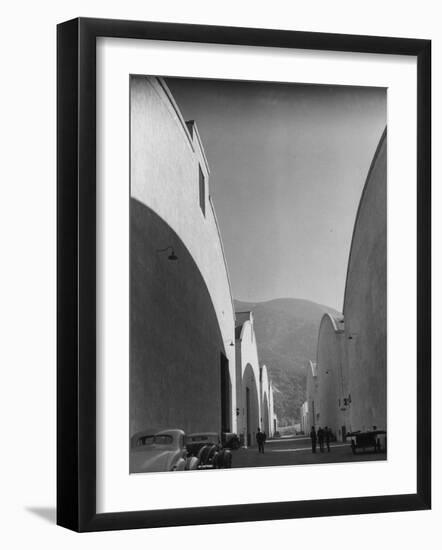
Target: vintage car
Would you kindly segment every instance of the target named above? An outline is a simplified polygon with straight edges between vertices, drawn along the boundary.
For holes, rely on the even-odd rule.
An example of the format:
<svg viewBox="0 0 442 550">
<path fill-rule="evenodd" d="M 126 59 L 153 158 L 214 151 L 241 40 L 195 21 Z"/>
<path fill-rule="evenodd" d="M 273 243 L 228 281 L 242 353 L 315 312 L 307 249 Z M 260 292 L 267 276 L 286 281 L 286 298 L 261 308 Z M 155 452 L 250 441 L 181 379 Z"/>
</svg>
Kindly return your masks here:
<svg viewBox="0 0 442 550">
<path fill-rule="evenodd" d="M 357 450 L 364 452 L 368 449 L 374 452 L 386 452 L 386 431 L 382 430 L 378 430 L 374 428 L 373 430 L 350 432 L 346 432 L 346 438 L 350 438 L 350 444 L 353 454 L 357 454 Z"/>
<path fill-rule="evenodd" d="M 240 448 L 241 444 L 240 439 L 236 433 L 224 432 L 223 432 L 222 436 L 223 446 L 224 448 L 229 449 L 236 450 Z"/>
<path fill-rule="evenodd" d="M 189 459 L 195 456 L 198 460 L 197 469 L 217 468 L 230 468 L 232 463 L 232 455 L 230 450 L 222 447 L 218 433 L 212 432 L 205 432 L 203 433 L 197 433 L 189 434 L 186 438 L 186 445 Z"/>
<path fill-rule="evenodd" d="M 152 430 L 144 430 L 135 434 L 131 439 L 130 460 L 130 473 L 152 472 L 177 471 L 196 469 L 198 461 L 195 457 L 189 456 L 185 444 L 185 434 L 183 430 L 177 429 L 169 429 L 160 431 Z"/>
</svg>

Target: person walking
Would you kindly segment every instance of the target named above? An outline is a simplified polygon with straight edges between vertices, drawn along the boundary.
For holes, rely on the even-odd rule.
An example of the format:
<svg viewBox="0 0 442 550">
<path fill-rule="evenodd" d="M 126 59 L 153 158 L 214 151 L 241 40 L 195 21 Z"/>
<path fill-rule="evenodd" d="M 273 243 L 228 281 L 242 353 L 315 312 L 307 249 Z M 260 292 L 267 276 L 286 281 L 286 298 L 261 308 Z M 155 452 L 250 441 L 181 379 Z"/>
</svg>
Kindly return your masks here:
<svg viewBox="0 0 442 550">
<path fill-rule="evenodd" d="M 317 433 L 318 443 L 319 441 L 320 452 L 324 452 L 324 431 L 320 426 Z"/>
<path fill-rule="evenodd" d="M 316 431 L 314 426 L 312 426 L 310 434 L 311 441 L 312 447 L 312 453 L 316 453 L 317 437 Z"/>
<path fill-rule="evenodd" d="M 327 451 L 330 452 L 330 445 L 331 435 L 331 430 L 326 426 L 324 430 L 324 432 L 325 442 L 327 447 Z"/>
<path fill-rule="evenodd" d="M 266 435 L 265 432 L 261 432 L 260 428 L 258 426 L 256 436 L 256 440 L 258 445 L 258 449 L 259 453 L 264 453 L 264 444 L 266 439 Z"/>
</svg>

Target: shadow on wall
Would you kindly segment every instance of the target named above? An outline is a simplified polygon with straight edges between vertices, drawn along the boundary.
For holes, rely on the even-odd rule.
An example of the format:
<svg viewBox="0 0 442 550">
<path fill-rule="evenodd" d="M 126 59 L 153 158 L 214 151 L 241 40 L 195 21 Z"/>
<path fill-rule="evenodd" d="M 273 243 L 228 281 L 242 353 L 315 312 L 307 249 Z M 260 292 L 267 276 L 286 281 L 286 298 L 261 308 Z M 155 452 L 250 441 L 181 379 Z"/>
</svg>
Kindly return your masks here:
<svg viewBox="0 0 442 550">
<path fill-rule="evenodd" d="M 187 433 L 203 431 L 220 432 L 222 419 L 221 394 L 221 374 L 224 345 L 217 318 L 209 293 L 198 267 L 189 252 L 175 232 L 153 211 L 138 201 L 131 198 L 130 271 L 130 434 L 146 429 L 180 428 Z M 170 261 L 167 254 L 156 251 L 172 246 L 178 260 Z M 230 381 L 224 384 L 224 393 L 232 386 Z"/>
</svg>

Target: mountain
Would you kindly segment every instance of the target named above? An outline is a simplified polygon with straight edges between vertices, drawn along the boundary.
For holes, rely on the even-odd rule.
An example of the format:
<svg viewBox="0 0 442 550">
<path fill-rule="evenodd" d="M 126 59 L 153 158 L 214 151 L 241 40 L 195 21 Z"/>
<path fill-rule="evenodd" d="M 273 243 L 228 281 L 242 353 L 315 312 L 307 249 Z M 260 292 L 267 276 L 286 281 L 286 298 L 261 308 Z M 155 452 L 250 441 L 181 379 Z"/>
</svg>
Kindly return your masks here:
<svg viewBox="0 0 442 550">
<path fill-rule="evenodd" d="M 253 311 L 256 336 L 260 363 L 266 364 L 275 388 L 275 409 L 281 425 L 293 424 L 299 421 L 299 409 L 305 398 L 307 365 L 309 360 L 315 361 L 319 324 L 324 313 L 329 313 L 333 315 L 341 315 L 336 310 L 307 300 L 288 298 L 282 298 L 263 302 L 254 303 L 235 300 L 235 311 Z"/>
</svg>

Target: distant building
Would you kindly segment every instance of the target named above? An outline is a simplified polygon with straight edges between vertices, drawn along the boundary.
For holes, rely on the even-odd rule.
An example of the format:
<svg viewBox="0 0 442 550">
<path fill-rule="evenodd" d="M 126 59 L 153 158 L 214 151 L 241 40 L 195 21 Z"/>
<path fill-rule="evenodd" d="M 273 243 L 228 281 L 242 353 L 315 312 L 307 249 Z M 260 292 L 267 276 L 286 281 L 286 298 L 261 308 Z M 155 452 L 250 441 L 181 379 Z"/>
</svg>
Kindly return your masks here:
<svg viewBox="0 0 442 550">
<path fill-rule="evenodd" d="M 237 421 L 238 433 L 244 446 L 248 447 L 256 445 L 256 435 L 257 429 L 261 427 L 261 396 L 260 377 L 261 375 L 254 326 L 253 312 L 247 312 L 236 312 L 236 319 L 235 339 L 236 343 L 236 387 L 237 393 L 236 397 L 238 412 Z"/>
<path fill-rule="evenodd" d="M 192 122 L 185 122 L 165 82 L 159 78 L 132 75 L 130 91 L 131 127 L 130 252 L 130 436 L 142 429 L 182 428 L 187 432 L 210 431 L 237 431 L 236 401 L 235 320 L 227 269 L 218 226 L 209 190 L 210 171 L 196 125 Z M 258 410 L 250 429 L 255 429 L 259 416 Z"/>
<path fill-rule="evenodd" d="M 320 326 L 318 339 L 316 376 L 309 373 L 307 380 L 308 419 L 318 425 L 331 427 L 338 438 L 344 438 L 346 432 L 371 429 L 375 426 L 379 429 L 387 429 L 386 403 L 387 381 L 386 361 L 387 333 L 387 222 L 386 204 L 387 152 L 387 134 L 385 130 L 375 153 L 362 194 L 355 222 L 348 264 L 342 317 L 335 318 L 327 314 L 323 316 Z M 310 409 L 314 404 L 315 410 Z"/>
<path fill-rule="evenodd" d="M 269 420 L 270 428 L 268 433 L 271 438 L 278 430 L 278 419 L 276 414 L 275 409 L 274 397 L 275 391 L 272 380 L 269 378 Z"/>
<path fill-rule="evenodd" d="M 347 408 L 348 394 L 348 372 L 346 356 L 346 342 L 343 321 L 342 317 L 336 318 L 326 313 L 322 318 L 319 330 L 317 349 L 317 380 L 318 384 L 317 407 L 319 414 L 318 424 L 322 427 L 328 426 L 338 439 L 342 439 L 348 429 L 348 412 Z"/>
<path fill-rule="evenodd" d="M 274 400 L 273 389 L 266 365 L 260 366 L 260 382 L 261 404 L 261 429 L 265 432 L 268 437 L 272 437 L 276 429 L 276 417 L 274 411 Z"/>
<path fill-rule="evenodd" d="M 305 401 L 301 406 L 300 416 L 301 418 L 301 430 L 304 434 L 308 434 L 311 428 L 308 415 L 309 411 L 308 405 L 308 401 Z"/>
<path fill-rule="evenodd" d="M 309 361 L 307 369 L 307 376 L 306 389 L 307 403 L 304 408 L 305 414 L 304 419 L 304 423 L 306 427 L 305 432 L 310 432 L 311 427 L 316 425 L 317 420 L 319 420 L 318 388 L 317 367 L 316 362 Z"/>
<path fill-rule="evenodd" d="M 236 349 L 236 381 L 237 421 L 238 433 L 244 446 L 248 447 L 256 445 L 256 433 L 258 428 L 264 431 L 268 437 L 272 437 L 277 429 L 277 419 L 274 409 L 274 390 L 266 365 L 260 366 L 254 324 L 254 319 L 252 311 L 236 312 L 236 327 L 235 331 Z"/>
</svg>

